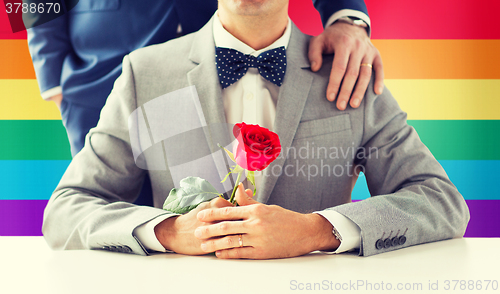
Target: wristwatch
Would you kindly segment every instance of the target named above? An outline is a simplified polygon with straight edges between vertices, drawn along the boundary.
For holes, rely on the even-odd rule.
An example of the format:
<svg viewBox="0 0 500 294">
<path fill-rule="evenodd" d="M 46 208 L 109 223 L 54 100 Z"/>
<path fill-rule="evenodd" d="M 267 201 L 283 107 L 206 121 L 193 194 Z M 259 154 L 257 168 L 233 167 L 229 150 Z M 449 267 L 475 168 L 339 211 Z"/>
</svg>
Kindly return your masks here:
<svg viewBox="0 0 500 294">
<path fill-rule="evenodd" d="M 346 23 L 363 28 L 365 29 L 368 35 L 369 36 L 370 36 L 369 27 L 367 23 L 363 20 L 359 18 L 351 16 L 345 16 L 336 20 L 334 23 L 337 22 L 342 22 Z"/>
<path fill-rule="evenodd" d="M 344 22 L 353 25 L 359 26 L 365 28 L 369 27 L 368 26 L 365 21 L 359 18 L 350 16 L 345 16 L 340 18 L 336 21 Z"/>
<path fill-rule="evenodd" d="M 335 227 L 333 227 L 332 232 L 336 239 L 340 241 L 341 243 L 342 241 L 342 237 L 338 231 Z"/>
</svg>

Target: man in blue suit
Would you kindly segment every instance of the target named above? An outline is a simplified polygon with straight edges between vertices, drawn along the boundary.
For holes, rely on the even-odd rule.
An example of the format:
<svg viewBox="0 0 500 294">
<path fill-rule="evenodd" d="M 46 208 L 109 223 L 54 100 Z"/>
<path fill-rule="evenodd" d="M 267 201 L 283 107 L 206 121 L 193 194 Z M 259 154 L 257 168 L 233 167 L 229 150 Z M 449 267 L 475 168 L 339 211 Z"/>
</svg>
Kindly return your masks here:
<svg viewBox="0 0 500 294">
<path fill-rule="evenodd" d="M 134 50 L 146 46 L 164 42 L 177 36 L 197 31 L 208 21 L 217 8 L 217 1 L 184 0 L 180 1 L 167 0 L 156 1 L 110 0 L 105 1 L 89 0 L 80 0 L 75 7 L 62 16 L 44 24 L 37 25 L 36 18 L 32 24 L 32 28 L 28 30 L 28 43 L 41 93 L 44 99 L 54 101 L 60 109 L 63 122 L 67 130 L 73 156 L 82 149 L 86 133 L 97 124 L 100 112 L 112 88 L 114 82 L 121 72 L 121 63 L 124 56 Z M 313 70 L 318 71 L 322 62 L 321 53 L 337 53 L 333 63 L 331 81 L 328 87 L 327 97 L 331 102 L 337 98 L 337 107 L 344 110 L 352 93 L 351 106 L 355 107 L 359 105 L 370 79 L 372 63 L 377 75 L 375 91 L 381 93 L 383 86 L 383 78 L 381 58 L 378 52 L 369 41 L 369 20 L 366 7 L 362 0 L 313 0 L 327 29 L 310 43 L 309 55 Z"/>
</svg>

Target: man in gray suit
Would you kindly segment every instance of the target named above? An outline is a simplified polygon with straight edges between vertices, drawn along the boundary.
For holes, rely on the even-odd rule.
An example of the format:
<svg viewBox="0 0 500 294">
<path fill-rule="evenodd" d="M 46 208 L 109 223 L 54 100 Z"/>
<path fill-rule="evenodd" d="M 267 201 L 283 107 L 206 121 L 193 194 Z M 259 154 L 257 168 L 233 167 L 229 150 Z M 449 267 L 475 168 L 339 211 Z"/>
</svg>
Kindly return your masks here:
<svg viewBox="0 0 500 294">
<path fill-rule="evenodd" d="M 358 248 L 361 255 L 367 256 L 422 243 L 463 236 L 470 215 L 464 200 L 442 168 L 406 121 L 406 116 L 387 89 L 379 96 L 369 90 L 359 108 L 340 111 L 324 99 L 333 56 L 325 57 L 320 72 L 311 72 L 307 56 L 308 37 L 300 32 L 287 17 L 288 0 L 220 0 L 218 13 L 198 32 L 166 43 L 137 50 L 124 58 L 123 71 L 104 107 L 97 127 L 89 132 L 84 148 L 73 160 L 49 202 L 44 215 L 43 233 L 50 246 L 56 249 L 104 249 L 145 255 L 150 251 L 171 251 L 193 255 L 215 252 L 219 258 L 246 258 L 261 259 L 297 256 L 316 250 L 338 253 Z M 255 202 L 239 185 L 237 196 L 240 207 L 230 207 L 227 201 L 217 198 L 184 215 L 176 215 L 160 209 L 170 190 L 178 185 L 179 175 L 210 176 L 214 185 L 224 176 L 222 154 L 216 143 L 228 146 L 230 140 L 222 125 L 239 122 L 258 123 L 279 134 L 283 154 L 270 165 L 257 183 L 258 191 Z M 251 67 L 233 83 L 230 74 L 220 70 L 226 58 L 225 51 L 244 58 Z M 261 72 L 263 57 L 286 53 L 276 64 L 287 67 L 282 82 L 274 82 Z M 364 171 L 372 198 L 351 204 L 352 182 L 359 170 Z M 150 174 L 155 208 L 133 205 L 146 173 Z M 228 192 L 227 186 L 219 184 L 219 192 Z M 187 163 L 188 156 L 197 159 Z"/>
</svg>

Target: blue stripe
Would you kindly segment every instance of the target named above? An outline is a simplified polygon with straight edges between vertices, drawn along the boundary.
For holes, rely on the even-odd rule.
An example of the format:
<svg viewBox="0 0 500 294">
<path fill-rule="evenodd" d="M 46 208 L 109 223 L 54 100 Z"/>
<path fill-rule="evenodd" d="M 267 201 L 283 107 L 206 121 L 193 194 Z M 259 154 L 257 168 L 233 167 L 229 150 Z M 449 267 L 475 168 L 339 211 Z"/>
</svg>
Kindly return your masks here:
<svg viewBox="0 0 500 294">
<path fill-rule="evenodd" d="M 70 162 L 69 160 L 0 160 L 0 200 L 47 200 L 57 185 L 59 181 Z M 455 184 L 466 200 L 500 200 L 500 186 L 497 181 L 500 181 L 500 160 L 441 160 L 439 161 L 446 171 L 451 180 Z M 361 175 L 353 191 L 353 200 L 360 200 L 370 197 L 364 176 Z"/>
<path fill-rule="evenodd" d="M 500 181 L 500 160 L 438 160 L 443 167 L 453 183 L 466 200 L 500 200 L 500 186 L 497 181 Z M 360 200 L 368 198 L 370 196 L 364 175 L 360 175 L 351 195 L 353 200 Z"/>
<path fill-rule="evenodd" d="M 70 160 L 0 160 L 0 200 L 48 200 L 56 187 L 70 162 Z"/>
</svg>

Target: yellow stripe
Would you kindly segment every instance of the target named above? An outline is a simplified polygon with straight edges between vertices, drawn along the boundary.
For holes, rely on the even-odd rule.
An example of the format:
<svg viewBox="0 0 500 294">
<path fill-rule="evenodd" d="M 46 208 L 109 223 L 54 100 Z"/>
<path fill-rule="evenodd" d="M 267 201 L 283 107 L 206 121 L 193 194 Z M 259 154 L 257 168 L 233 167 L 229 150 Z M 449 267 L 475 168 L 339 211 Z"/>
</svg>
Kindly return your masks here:
<svg viewBox="0 0 500 294">
<path fill-rule="evenodd" d="M 413 120 L 496 120 L 500 119 L 500 80 L 385 80 L 386 85 L 398 102 L 401 108 L 408 113 L 408 119 Z"/>
<path fill-rule="evenodd" d="M 29 80 L 0 80 L 0 120 L 60 120 L 61 118 L 59 111 L 54 103 L 45 101 L 41 98 L 39 88 L 36 80 L 31 79 Z"/>
<path fill-rule="evenodd" d="M 461 120 L 500 120 L 500 80 L 425 80 L 389 79 L 384 82 L 397 100 L 403 110 L 408 113 L 408 119 L 415 120 L 434 120 L 438 119 Z M 56 120 L 61 119 L 60 114 L 54 103 L 44 101 L 40 96 L 36 80 L 0 80 L 0 120 Z"/>
</svg>

